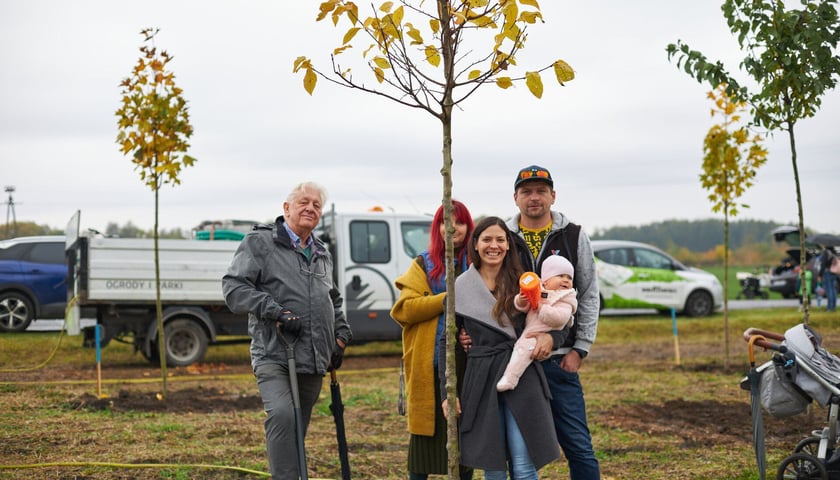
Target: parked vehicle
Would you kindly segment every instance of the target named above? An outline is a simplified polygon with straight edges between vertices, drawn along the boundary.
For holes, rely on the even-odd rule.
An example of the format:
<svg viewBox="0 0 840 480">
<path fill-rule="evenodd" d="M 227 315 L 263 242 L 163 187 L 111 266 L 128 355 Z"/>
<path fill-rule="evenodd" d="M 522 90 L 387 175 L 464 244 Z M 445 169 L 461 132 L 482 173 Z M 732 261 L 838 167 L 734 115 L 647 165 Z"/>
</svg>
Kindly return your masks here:
<svg viewBox="0 0 840 480">
<path fill-rule="evenodd" d="M 689 316 L 708 316 L 723 305 L 723 288 L 716 276 L 696 268 L 690 268 L 654 246 L 637 242 L 613 240 L 592 240 L 592 246 L 596 262 L 596 269 L 601 297 L 601 308 L 652 308 L 662 311 L 668 311 L 672 308 Z"/>
<path fill-rule="evenodd" d="M 64 236 L 34 236 L 32 237 L 20 237 L 0 242 L 0 332 L 23 332 L 36 318 L 63 318 L 66 302 L 66 267 L 64 261 Z"/>
<path fill-rule="evenodd" d="M 772 231 L 775 242 L 784 243 L 790 246 L 781 262 L 769 270 L 770 280 L 769 290 L 780 294 L 785 298 L 798 298 L 799 294 L 800 268 L 800 253 L 799 228 L 794 226 L 781 226 Z M 806 239 L 806 267 L 815 273 L 815 259 L 819 252 L 819 248 L 811 244 Z M 812 278 L 811 292 L 816 286 L 816 273 Z"/>
<path fill-rule="evenodd" d="M 742 290 L 738 292 L 736 299 L 753 299 L 759 297 L 763 299 L 769 298 L 769 294 L 766 289 L 769 285 L 769 274 L 756 274 L 749 272 L 740 271 L 736 273 L 736 277 Z"/>
<path fill-rule="evenodd" d="M 431 218 L 424 216 L 380 212 L 338 213 L 333 210 L 324 213 L 316 234 L 326 242 L 334 260 L 335 269 L 333 275 L 337 285 L 343 286 L 344 308 L 354 334 L 354 343 L 378 340 L 398 340 L 402 331 L 388 314 L 397 296 L 393 281 L 428 243 Z M 154 241 L 150 239 L 105 238 L 90 235 L 68 233 L 67 252 L 68 286 L 81 307 L 94 307 L 98 324 L 102 327 L 101 344 L 106 345 L 113 339 L 132 342 L 136 350 L 153 363 L 159 362 L 155 300 Z M 219 335 L 247 336 L 247 316 L 232 314 L 224 303 L 221 281 L 239 244 L 236 240 L 159 239 L 161 299 L 163 314 L 166 360 L 169 365 L 188 365 L 202 360 L 208 346 L 219 341 Z M 85 329 L 85 346 L 94 346 L 93 326 Z M 78 218 L 68 224 L 68 232 L 78 231 Z"/>
</svg>

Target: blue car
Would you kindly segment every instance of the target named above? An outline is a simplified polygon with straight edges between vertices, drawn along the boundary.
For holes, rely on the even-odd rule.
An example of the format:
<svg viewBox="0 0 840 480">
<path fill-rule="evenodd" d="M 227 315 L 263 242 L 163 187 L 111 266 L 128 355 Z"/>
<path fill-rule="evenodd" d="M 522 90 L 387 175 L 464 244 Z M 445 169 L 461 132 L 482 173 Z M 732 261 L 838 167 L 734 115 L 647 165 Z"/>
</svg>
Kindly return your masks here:
<svg viewBox="0 0 840 480">
<path fill-rule="evenodd" d="M 0 241 L 0 332 L 23 332 L 35 318 L 63 318 L 67 299 L 67 288 L 66 284 L 67 270 L 64 253 L 65 247 L 65 236 L 38 236 L 34 237 L 22 237 Z"/>
</svg>

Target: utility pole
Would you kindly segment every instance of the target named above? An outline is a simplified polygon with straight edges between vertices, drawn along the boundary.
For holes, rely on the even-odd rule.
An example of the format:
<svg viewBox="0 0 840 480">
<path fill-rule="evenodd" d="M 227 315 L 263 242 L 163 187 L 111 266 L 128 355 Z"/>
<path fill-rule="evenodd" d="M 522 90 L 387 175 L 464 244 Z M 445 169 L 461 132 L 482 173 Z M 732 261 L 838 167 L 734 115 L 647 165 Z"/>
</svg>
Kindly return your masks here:
<svg viewBox="0 0 840 480">
<path fill-rule="evenodd" d="M 8 194 L 7 208 L 6 223 L 6 238 L 13 238 L 17 235 L 16 228 L 16 216 L 14 204 L 13 194 L 15 190 L 15 186 L 5 186 L 5 190 Z M 9 235 L 10 231 L 9 224 L 10 213 L 13 223 L 13 228 L 12 233 L 13 234 Z"/>
</svg>

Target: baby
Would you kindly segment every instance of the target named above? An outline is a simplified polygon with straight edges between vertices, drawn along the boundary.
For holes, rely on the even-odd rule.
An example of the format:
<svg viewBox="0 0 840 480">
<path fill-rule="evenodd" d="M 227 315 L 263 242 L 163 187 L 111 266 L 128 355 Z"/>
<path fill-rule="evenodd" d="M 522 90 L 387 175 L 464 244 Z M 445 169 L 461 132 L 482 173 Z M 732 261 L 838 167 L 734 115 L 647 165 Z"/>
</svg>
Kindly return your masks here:
<svg viewBox="0 0 840 480">
<path fill-rule="evenodd" d="M 501 392 L 514 389 L 518 383 L 520 377 L 531 362 L 531 354 L 536 344 L 536 338 L 528 338 L 528 334 L 546 332 L 550 330 L 558 330 L 573 325 L 573 316 L 577 308 L 576 292 L 573 288 L 574 267 L 566 258 L 558 255 L 552 255 L 543 262 L 541 279 L 544 290 L 536 307 L 532 306 L 528 296 L 524 290 L 517 294 L 514 300 L 514 304 L 518 311 L 527 312 L 525 328 L 515 344 L 510 360 L 502 377 L 497 384 L 497 391 Z"/>
</svg>

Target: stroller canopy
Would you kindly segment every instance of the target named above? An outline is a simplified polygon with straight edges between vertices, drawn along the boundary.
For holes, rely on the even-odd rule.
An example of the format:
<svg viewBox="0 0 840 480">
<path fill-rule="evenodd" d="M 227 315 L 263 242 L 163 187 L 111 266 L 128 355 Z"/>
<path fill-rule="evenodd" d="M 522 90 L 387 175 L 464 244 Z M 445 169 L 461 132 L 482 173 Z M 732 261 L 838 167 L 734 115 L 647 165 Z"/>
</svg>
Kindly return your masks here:
<svg viewBox="0 0 840 480">
<path fill-rule="evenodd" d="M 800 371 L 796 373 L 795 383 L 822 406 L 826 406 L 832 393 L 837 391 L 837 387 L 840 383 L 840 359 L 829 352 L 821 346 L 822 337 L 815 331 L 802 323 L 787 330 L 784 335 L 784 344 L 796 357 Z"/>
</svg>

